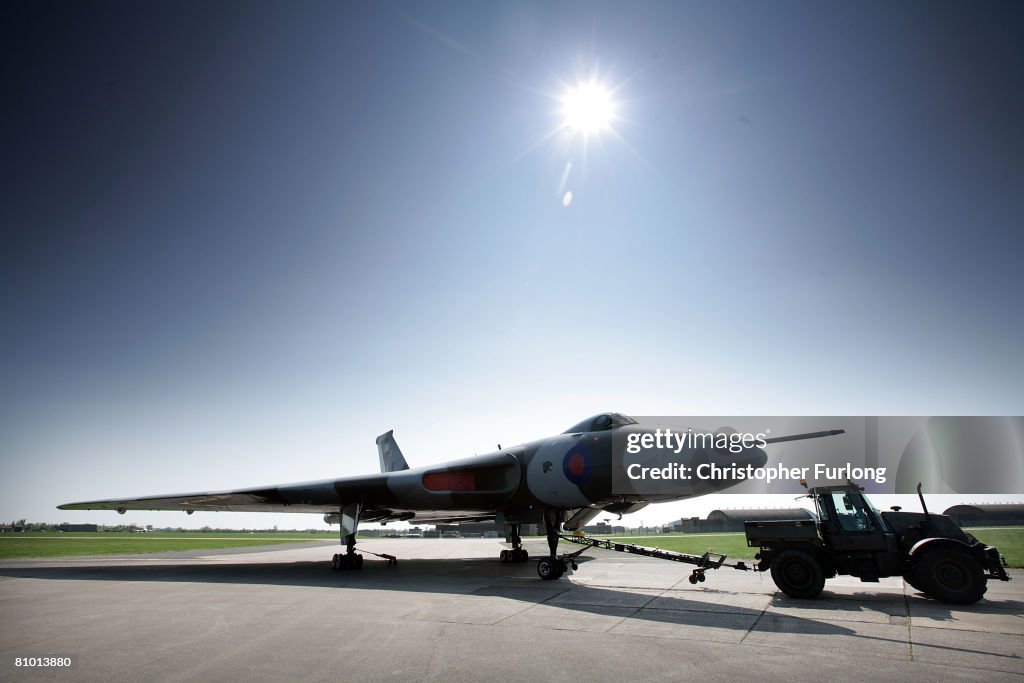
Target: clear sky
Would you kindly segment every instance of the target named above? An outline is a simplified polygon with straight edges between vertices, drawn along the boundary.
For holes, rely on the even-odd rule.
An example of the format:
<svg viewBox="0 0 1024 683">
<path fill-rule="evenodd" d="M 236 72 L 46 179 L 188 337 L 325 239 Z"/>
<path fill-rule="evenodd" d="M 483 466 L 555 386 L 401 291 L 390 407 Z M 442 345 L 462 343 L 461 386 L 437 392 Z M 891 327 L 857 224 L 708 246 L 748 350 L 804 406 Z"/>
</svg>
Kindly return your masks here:
<svg viewBox="0 0 1024 683">
<path fill-rule="evenodd" d="M 0 155 L 4 247 L 0 252 L 0 519 L 236 526 L 323 526 L 319 518 L 282 515 L 72 513 L 53 509 L 73 500 L 241 487 L 376 472 L 375 436 L 391 428 L 414 467 L 560 432 L 587 415 L 606 410 L 645 415 L 812 414 L 1023 414 L 1024 270 L 1021 265 L 1024 216 L 1024 14 L 1019 3 L 914 2 L 416 3 L 5 2 L 0 9 L 0 65 L 4 86 Z M 592 81 L 610 90 L 611 128 L 585 135 L 563 125 L 566 91 Z M 721 500 L 640 512 L 646 523 L 706 512 Z"/>
</svg>

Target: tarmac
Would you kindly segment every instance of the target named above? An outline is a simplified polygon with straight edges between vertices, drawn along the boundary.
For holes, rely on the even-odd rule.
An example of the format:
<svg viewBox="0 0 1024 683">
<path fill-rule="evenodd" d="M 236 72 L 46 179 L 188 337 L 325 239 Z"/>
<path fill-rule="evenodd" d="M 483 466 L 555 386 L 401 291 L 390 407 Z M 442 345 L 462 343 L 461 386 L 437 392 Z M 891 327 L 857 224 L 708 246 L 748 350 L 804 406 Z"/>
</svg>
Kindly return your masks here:
<svg viewBox="0 0 1024 683">
<path fill-rule="evenodd" d="M 588 550 L 576 571 L 550 583 L 537 578 L 536 563 L 502 564 L 496 557 L 503 546 L 498 539 L 368 539 L 359 542 L 366 559 L 362 571 L 331 571 L 329 559 L 339 546 L 325 542 L 229 550 L 0 562 L 0 679 L 8 681 L 273 681 L 404 680 L 453 681 L 562 679 L 586 681 L 689 679 L 704 681 L 858 680 L 934 681 L 944 679 L 986 682 L 1024 679 L 1024 570 L 1011 570 L 1012 582 L 990 581 L 985 599 L 973 606 L 950 606 L 925 597 L 896 578 L 871 584 L 844 577 L 829 580 L 819 600 L 793 600 L 778 592 L 768 575 L 727 569 L 709 572 L 707 582 L 690 586 L 688 565 L 602 550 Z M 48 655 L 74 655 L 73 668 L 15 668 L 14 658 Z M 364 551 L 397 555 L 400 563 L 392 568 Z M 525 545 L 534 558 L 545 551 L 543 539 L 528 539 Z"/>
</svg>

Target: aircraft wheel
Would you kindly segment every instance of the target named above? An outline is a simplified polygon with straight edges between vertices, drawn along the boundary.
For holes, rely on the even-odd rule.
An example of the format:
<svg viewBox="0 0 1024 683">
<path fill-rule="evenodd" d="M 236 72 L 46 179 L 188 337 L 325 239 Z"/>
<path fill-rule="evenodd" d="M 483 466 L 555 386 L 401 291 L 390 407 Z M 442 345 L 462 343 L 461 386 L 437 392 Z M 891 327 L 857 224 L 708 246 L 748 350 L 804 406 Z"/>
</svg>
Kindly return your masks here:
<svg viewBox="0 0 1024 683">
<path fill-rule="evenodd" d="M 332 570 L 339 570 L 340 566 L 339 558 L 339 554 L 334 554 L 332 558 Z"/>
<path fill-rule="evenodd" d="M 820 594 L 824 586 L 824 572 L 816 558 L 809 553 L 801 550 L 792 549 L 783 551 L 771 560 L 771 575 L 778 588 L 791 597 L 801 599 L 808 599 L 816 597 Z"/>
<path fill-rule="evenodd" d="M 981 567 L 973 558 L 958 548 L 938 547 L 925 552 L 915 564 L 915 577 L 926 593 L 944 602 L 956 604 L 972 604 L 981 599 L 987 589 L 987 580 Z"/>
<path fill-rule="evenodd" d="M 529 554 L 525 548 L 519 548 L 519 562 L 526 562 L 529 558 Z"/>
<path fill-rule="evenodd" d="M 689 584 L 690 583 L 695 586 L 698 582 L 697 576 L 692 574 L 688 577 Z"/>
<path fill-rule="evenodd" d="M 555 580 L 561 577 L 564 572 L 564 563 L 557 558 L 551 557 L 545 557 L 538 560 L 537 569 L 538 574 L 542 580 Z"/>
<path fill-rule="evenodd" d="M 353 555 L 353 569 L 357 570 L 362 569 L 363 563 L 363 555 Z"/>
<path fill-rule="evenodd" d="M 701 573 L 697 575 L 697 577 L 699 582 L 704 582 L 706 579 L 705 573 Z"/>
<path fill-rule="evenodd" d="M 505 563 L 509 562 L 509 550 L 503 549 L 500 553 L 499 557 L 501 562 Z"/>
</svg>

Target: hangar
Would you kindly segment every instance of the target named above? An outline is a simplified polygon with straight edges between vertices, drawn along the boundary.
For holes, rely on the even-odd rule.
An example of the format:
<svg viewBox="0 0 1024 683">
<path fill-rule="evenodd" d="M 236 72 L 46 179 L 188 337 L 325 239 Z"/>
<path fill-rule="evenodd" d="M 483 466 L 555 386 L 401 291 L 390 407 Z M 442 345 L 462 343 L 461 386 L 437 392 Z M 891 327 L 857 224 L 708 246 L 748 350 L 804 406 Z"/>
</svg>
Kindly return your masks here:
<svg viewBox="0 0 1024 683">
<path fill-rule="evenodd" d="M 756 509 L 720 509 L 712 511 L 705 519 L 692 518 L 679 520 L 665 526 L 663 531 L 671 533 L 743 532 L 745 521 L 769 521 L 778 520 L 789 521 L 814 519 L 813 515 L 809 510 L 802 508 L 760 508 Z"/>
<path fill-rule="evenodd" d="M 1024 524 L 1024 504 L 1007 504 L 954 505 L 942 513 L 950 517 L 961 526 L 1007 526 Z"/>
</svg>

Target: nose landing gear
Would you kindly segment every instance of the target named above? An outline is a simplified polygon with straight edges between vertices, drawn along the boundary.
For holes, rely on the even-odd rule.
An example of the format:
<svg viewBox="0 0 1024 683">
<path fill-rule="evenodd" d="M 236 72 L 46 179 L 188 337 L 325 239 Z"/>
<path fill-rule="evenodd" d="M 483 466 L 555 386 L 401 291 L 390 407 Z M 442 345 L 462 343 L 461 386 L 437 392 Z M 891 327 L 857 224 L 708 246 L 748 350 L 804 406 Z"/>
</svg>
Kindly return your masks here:
<svg viewBox="0 0 1024 683">
<path fill-rule="evenodd" d="M 556 580 L 562 576 L 567 569 L 566 563 L 557 557 L 546 557 L 539 560 L 537 566 L 537 571 L 540 578 L 544 580 Z"/>
<path fill-rule="evenodd" d="M 578 569 L 578 566 L 574 559 L 564 559 L 560 557 L 546 557 L 539 560 L 537 566 L 537 570 L 539 577 L 543 580 L 556 580 L 562 577 L 570 567 L 574 570 Z M 579 553 L 574 553 L 572 557 Z"/>
<path fill-rule="evenodd" d="M 544 520 L 550 556 L 539 559 L 537 567 L 538 574 L 542 580 L 558 580 L 571 567 L 575 571 L 578 567 L 575 560 L 585 549 L 567 555 L 559 556 L 557 551 L 560 534 L 563 511 L 554 508 L 550 508 L 545 511 Z"/>
</svg>

